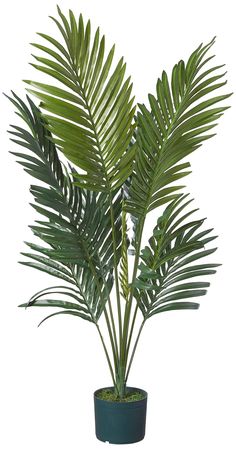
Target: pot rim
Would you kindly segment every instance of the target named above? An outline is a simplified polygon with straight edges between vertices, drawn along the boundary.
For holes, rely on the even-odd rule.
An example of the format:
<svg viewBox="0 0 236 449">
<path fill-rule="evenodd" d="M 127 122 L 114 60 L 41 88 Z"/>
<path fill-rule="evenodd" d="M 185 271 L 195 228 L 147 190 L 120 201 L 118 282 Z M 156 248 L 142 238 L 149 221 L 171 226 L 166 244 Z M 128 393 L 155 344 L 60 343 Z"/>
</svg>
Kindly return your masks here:
<svg viewBox="0 0 236 449">
<path fill-rule="evenodd" d="M 97 401 L 105 402 L 111 404 L 124 405 L 137 404 L 147 400 L 148 395 L 147 391 L 144 390 L 138 387 L 136 387 L 126 386 L 126 389 L 131 391 L 134 390 L 138 392 L 141 392 L 144 396 L 143 398 L 135 401 L 125 402 L 112 401 L 110 400 L 100 398 L 96 395 L 101 391 L 106 389 L 110 389 L 114 390 L 114 386 L 110 386 L 106 387 L 102 387 L 94 391 L 94 399 Z"/>
</svg>

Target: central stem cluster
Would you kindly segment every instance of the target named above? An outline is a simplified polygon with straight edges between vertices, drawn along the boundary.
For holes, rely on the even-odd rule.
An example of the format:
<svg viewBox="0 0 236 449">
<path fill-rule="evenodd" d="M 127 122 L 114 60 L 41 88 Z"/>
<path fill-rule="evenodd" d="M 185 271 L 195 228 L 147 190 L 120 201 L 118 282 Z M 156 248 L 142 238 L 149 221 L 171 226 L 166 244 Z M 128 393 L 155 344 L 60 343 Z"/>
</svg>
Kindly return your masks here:
<svg viewBox="0 0 236 449">
<path fill-rule="evenodd" d="M 133 349 L 128 365 L 128 359 L 131 342 L 136 318 L 138 309 L 137 303 L 134 313 L 131 328 L 130 327 L 133 295 L 134 293 L 134 284 L 137 274 L 141 242 L 143 228 L 145 219 L 144 218 L 140 224 L 138 235 L 138 239 L 134 264 L 132 280 L 129 297 L 127 298 L 124 315 L 124 319 L 122 321 L 118 273 L 116 261 L 114 262 L 115 266 L 115 280 L 117 300 L 117 304 L 119 328 L 119 353 L 118 357 L 115 357 L 113 352 L 115 368 L 115 375 L 112 376 L 115 390 L 120 399 L 124 397 L 126 393 L 126 384 L 136 349 L 145 321 L 145 318 L 141 325 L 133 347 Z M 111 218 L 113 233 L 114 253 L 116 256 L 116 239 L 114 223 L 114 218 L 112 202 L 110 203 L 111 211 Z M 116 342 L 115 328 L 113 328 L 114 332 L 114 338 Z M 112 310 L 110 310 L 111 314 Z"/>
</svg>

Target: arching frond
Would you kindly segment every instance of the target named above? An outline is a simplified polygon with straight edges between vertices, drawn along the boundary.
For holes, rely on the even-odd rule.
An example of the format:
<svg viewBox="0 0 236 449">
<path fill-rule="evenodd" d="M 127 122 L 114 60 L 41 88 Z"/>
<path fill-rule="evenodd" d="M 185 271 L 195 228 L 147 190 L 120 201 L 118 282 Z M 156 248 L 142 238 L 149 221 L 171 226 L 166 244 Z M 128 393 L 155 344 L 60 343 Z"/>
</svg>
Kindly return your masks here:
<svg viewBox="0 0 236 449">
<path fill-rule="evenodd" d="M 135 296 L 145 319 L 157 313 L 170 310 L 189 308 L 199 308 L 199 303 L 179 302 L 179 300 L 201 296 L 206 294 L 206 289 L 211 285 L 207 282 L 196 282 L 192 280 L 196 277 L 214 274 L 216 272 L 215 268 L 220 265 L 211 263 L 203 264 L 193 264 L 197 261 L 213 253 L 217 248 L 205 249 L 205 245 L 216 238 L 210 234 L 212 229 L 205 230 L 199 232 L 204 220 L 198 220 L 186 221 L 197 209 L 184 211 L 192 200 L 186 200 L 187 195 L 183 195 L 169 204 L 162 215 L 158 220 L 152 236 L 149 240 L 149 245 L 142 250 L 141 255 L 140 273 L 135 283 Z"/>
<path fill-rule="evenodd" d="M 206 69 L 206 64 L 213 58 L 206 55 L 214 42 L 214 38 L 208 45 L 198 47 L 192 54 L 186 64 L 182 60 L 174 66 L 171 77 L 164 71 L 156 86 L 156 95 L 149 95 L 149 108 L 140 103 L 137 118 L 138 127 L 137 132 L 137 148 L 129 198 L 126 205 L 126 210 L 136 217 L 143 218 L 151 210 L 176 198 L 179 193 L 175 193 L 184 186 L 172 184 L 190 173 L 190 166 L 189 162 L 178 163 L 184 158 L 197 149 L 204 140 L 211 138 L 214 134 L 209 133 L 216 125 L 217 121 L 225 110 L 227 106 L 219 106 L 219 103 L 228 98 L 230 94 L 212 96 L 215 90 L 220 89 L 227 83 L 221 80 L 226 73 L 219 73 L 220 65 Z"/>
<path fill-rule="evenodd" d="M 131 95 L 132 85 L 129 78 L 125 79 L 126 66 L 122 57 L 110 75 L 114 54 L 114 45 L 106 57 L 105 52 L 105 37 L 100 35 L 99 28 L 92 39 L 90 21 L 85 24 L 81 14 L 78 25 L 72 11 L 68 21 L 58 7 L 59 20 L 52 18 L 58 27 L 64 41 L 64 45 L 48 35 L 38 33 L 51 47 L 38 44 L 32 44 L 49 57 L 35 56 L 37 64 L 32 64 L 35 68 L 60 82 L 64 87 L 60 88 L 55 85 L 44 84 L 27 80 L 25 81 L 38 90 L 28 89 L 41 100 L 41 107 L 51 115 L 45 115 L 54 137 L 54 141 L 63 152 L 65 156 L 82 170 L 77 182 L 81 186 L 92 190 L 110 192 L 121 186 L 131 173 L 134 154 L 134 147 L 129 147 L 134 128 L 133 120 L 134 110 Z"/>
<path fill-rule="evenodd" d="M 55 145 L 50 139 L 51 135 L 45 126 L 44 120 L 40 112 L 28 97 L 29 107 L 20 98 L 13 94 L 12 101 L 30 128 L 30 131 L 14 125 L 11 132 L 12 140 L 26 149 L 24 153 L 12 153 L 17 156 L 19 162 L 30 175 L 47 185 L 31 185 L 30 190 L 34 197 L 35 203 L 31 205 L 44 219 L 38 220 L 31 228 L 34 234 L 42 240 L 46 245 L 40 246 L 34 243 L 26 243 L 35 253 L 21 253 L 32 261 L 22 261 L 22 264 L 38 269 L 79 287 L 82 295 L 95 319 L 99 318 L 112 287 L 113 279 L 112 273 L 114 265 L 113 244 L 111 232 L 111 223 L 108 199 L 106 193 L 97 193 L 73 185 L 75 170 L 71 168 L 72 175 L 69 175 L 68 170 L 60 163 Z M 121 239 L 121 223 L 120 216 L 121 208 L 120 195 L 114 197 L 115 225 L 117 238 L 117 251 L 120 255 Z M 35 301 L 32 305 L 38 305 Z"/>
</svg>

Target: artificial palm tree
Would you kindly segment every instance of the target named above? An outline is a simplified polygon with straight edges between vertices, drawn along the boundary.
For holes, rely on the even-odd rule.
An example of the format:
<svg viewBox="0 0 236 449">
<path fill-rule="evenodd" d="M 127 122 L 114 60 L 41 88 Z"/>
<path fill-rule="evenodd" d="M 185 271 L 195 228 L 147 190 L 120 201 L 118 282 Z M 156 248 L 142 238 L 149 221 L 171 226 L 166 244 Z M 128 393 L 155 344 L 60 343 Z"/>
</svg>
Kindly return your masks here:
<svg viewBox="0 0 236 449">
<path fill-rule="evenodd" d="M 206 45 L 201 45 L 191 54 L 186 63 L 182 60 L 175 64 L 170 76 L 164 71 L 157 81 L 155 93 L 148 95 L 148 104 L 135 107 L 131 79 L 126 77 L 126 65 L 122 58 L 114 65 L 114 45 L 108 53 L 105 49 L 105 39 L 98 28 L 92 36 L 89 20 L 86 24 L 81 14 L 78 21 L 70 10 L 68 20 L 58 7 L 58 18 L 51 17 L 61 34 L 61 41 L 39 32 L 42 42 L 31 44 L 41 53 L 35 57 L 34 67 L 52 80 L 51 84 L 26 80 L 28 92 L 41 101 L 37 107 L 29 96 L 24 103 L 14 92 L 10 99 L 17 109 L 17 113 L 24 122 L 24 127 L 12 126 L 12 140 L 24 148 L 23 152 L 14 152 L 25 171 L 36 179 L 30 190 L 34 199 L 33 207 L 41 217 L 30 229 L 43 244 L 25 242 L 30 252 L 21 253 L 28 259 L 20 263 L 45 272 L 60 279 L 60 285 L 47 288 L 33 295 L 22 307 L 49 307 L 58 309 L 42 321 L 56 315 L 65 314 L 84 319 L 96 326 L 105 352 L 116 394 L 120 399 L 125 396 L 126 384 L 139 338 L 145 323 L 153 316 L 166 311 L 198 308 L 199 304 L 191 299 L 205 295 L 210 282 L 195 280 L 215 273 L 219 264 L 201 261 L 217 249 L 208 247 L 208 243 L 215 239 L 211 229 L 202 228 L 204 220 L 192 218 L 196 208 L 191 208 L 192 200 L 183 190 L 184 186 L 175 183 L 190 173 L 190 164 L 185 158 L 201 146 L 202 142 L 212 137 L 212 130 L 227 107 L 220 105 L 230 94 L 215 95 L 215 90 L 222 88 L 226 83 L 220 66 L 211 66 L 213 56 L 208 56 L 215 39 Z M 142 247 L 146 216 L 155 210 L 155 226 L 146 246 Z M 107 332 L 107 342 L 99 322 L 102 315 Z M 136 329 L 139 315 L 142 317 L 140 328 Z"/>
</svg>

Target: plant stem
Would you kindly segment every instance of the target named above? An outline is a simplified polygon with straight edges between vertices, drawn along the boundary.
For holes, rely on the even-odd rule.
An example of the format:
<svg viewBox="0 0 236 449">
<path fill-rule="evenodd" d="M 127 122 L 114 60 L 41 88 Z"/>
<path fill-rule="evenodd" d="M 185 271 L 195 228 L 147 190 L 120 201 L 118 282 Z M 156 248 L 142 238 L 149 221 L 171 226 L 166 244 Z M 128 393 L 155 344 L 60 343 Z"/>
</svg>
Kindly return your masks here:
<svg viewBox="0 0 236 449">
<path fill-rule="evenodd" d="M 125 364 L 127 363 L 127 360 L 129 352 L 131 342 L 134 328 L 135 323 L 137 314 L 139 307 L 138 308 L 138 303 L 136 303 L 135 309 L 132 321 L 130 332 L 128 340 L 126 353 Z"/>
<path fill-rule="evenodd" d="M 116 250 L 116 241 L 115 222 L 114 213 L 112 200 L 111 193 L 109 194 L 110 200 L 110 212 L 111 216 L 112 234 L 113 246 L 114 262 L 115 282 L 116 289 L 117 307 L 118 314 L 119 334 L 119 341 L 120 353 L 121 355 L 122 339 L 122 326 L 121 305 L 120 298 L 119 283 L 118 272 L 117 263 L 118 265 Z"/>
<path fill-rule="evenodd" d="M 104 307 L 104 313 L 108 330 L 109 335 L 111 343 L 114 361 L 115 369 L 117 370 L 118 359 L 117 354 L 117 349 L 115 345 L 112 333 L 110 322 L 106 308 L 106 304 Z M 88 258 L 89 265 L 94 277 L 95 282 L 102 302 L 104 299 L 102 293 L 101 288 L 98 277 L 97 276 L 96 270 L 91 260 L 87 251 L 87 248 L 85 248 L 86 254 Z"/>
<path fill-rule="evenodd" d="M 107 360 L 109 367 L 113 382 L 115 388 L 117 388 L 114 374 L 112 366 L 108 352 L 105 344 L 104 339 L 101 332 L 99 325 L 96 323 L 95 323 L 100 336 L 101 340 L 104 350 Z"/>
<path fill-rule="evenodd" d="M 112 308 L 111 303 L 110 297 L 108 297 L 108 303 L 111 320 L 111 323 L 113 331 L 114 344 L 115 348 L 117 361 L 118 361 L 119 354 L 118 353 L 118 347 L 116 333 L 115 325 L 114 320 Z"/>
<path fill-rule="evenodd" d="M 145 220 L 144 216 L 140 222 L 140 226 L 138 232 L 137 245 L 134 264 L 133 273 L 130 291 L 130 295 L 129 299 L 126 304 L 125 311 L 123 330 L 122 354 L 122 358 L 124 365 L 126 364 L 127 360 L 127 342 L 129 326 L 130 317 L 133 297 L 134 289 L 134 284 L 137 274 L 139 260 L 139 256 L 141 244 L 142 233 L 144 225 Z"/>
<path fill-rule="evenodd" d="M 135 342 L 131 356 L 129 363 L 128 368 L 126 373 L 125 382 L 127 382 L 128 377 L 135 353 L 138 343 L 140 336 L 146 320 L 144 319 L 141 325 L 136 339 Z"/>
<path fill-rule="evenodd" d="M 95 319 L 94 315 L 90 307 L 87 303 L 86 298 L 79 283 L 78 282 L 77 277 L 72 267 L 71 269 L 72 275 L 80 292 L 86 303 L 94 323 L 95 324 L 100 336 L 101 340 L 105 353 L 109 367 L 113 382 L 115 388 L 117 389 L 115 379 L 115 377 L 111 362 L 101 331 L 99 326 Z M 113 350 L 112 338 L 109 320 L 107 313 L 106 308 L 104 308 L 104 311 L 107 323 L 110 338 L 112 347 Z M 115 368 L 116 370 L 115 356 L 114 359 Z M 113 351 L 113 355 L 114 357 L 114 353 Z"/>
<path fill-rule="evenodd" d="M 115 325 L 111 303 L 109 292 L 107 288 L 107 286 L 106 282 L 104 282 L 105 286 L 105 288 L 107 296 L 108 303 L 110 316 L 111 320 L 111 324 L 113 332 L 114 345 L 116 354 L 116 359 L 118 364 L 119 353 L 118 355 L 118 347 L 116 333 Z M 104 313 L 106 313 L 106 319 L 109 323 L 109 318 L 107 312 Z M 106 305 L 105 307 L 105 311 L 106 311 Z M 116 368 L 117 370 L 117 365 Z"/>
</svg>

